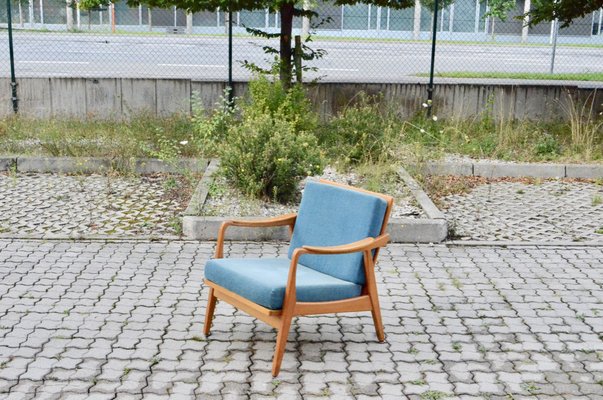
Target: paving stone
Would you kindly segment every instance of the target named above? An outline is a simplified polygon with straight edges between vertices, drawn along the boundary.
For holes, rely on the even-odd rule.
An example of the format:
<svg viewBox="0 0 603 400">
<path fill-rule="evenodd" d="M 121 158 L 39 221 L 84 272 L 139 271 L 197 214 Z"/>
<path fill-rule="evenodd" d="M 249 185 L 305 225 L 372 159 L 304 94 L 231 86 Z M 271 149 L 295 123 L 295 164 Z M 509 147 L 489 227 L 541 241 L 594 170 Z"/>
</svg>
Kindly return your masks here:
<svg viewBox="0 0 603 400">
<path fill-rule="evenodd" d="M 145 235 L 176 235 L 177 233 L 170 224 L 173 217 L 186 208 L 186 204 L 167 198 L 162 177 L 129 178 L 97 175 L 70 175 L 21 173 L 11 176 L 5 173 L 0 173 L 0 231 L 4 233 L 39 235 L 107 235 L 122 236 Z"/>
<path fill-rule="evenodd" d="M 444 211 L 449 222 L 454 228 L 455 234 L 462 239 L 477 240 L 544 241 L 593 241 L 603 243 L 603 235 L 595 232 L 601 228 L 600 223 L 603 219 L 603 205 L 594 199 L 603 197 L 603 186 L 590 183 L 551 180 L 529 184 L 514 182 L 500 182 L 478 186 L 467 194 L 447 196 L 443 200 L 446 206 Z"/>
<path fill-rule="evenodd" d="M 0 340 L 0 390 L 31 398 L 36 393 L 52 396 L 63 382 L 62 398 L 110 398 L 215 398 L 351 398 L 417 398 L 443 393 L 459 398 L 525 396 L 532 391 L 544 398 L 596 398 L 603 377 L 601 329 L 598 324 L 603 296 L 602 278 L 603 249 L 599 247 L 476 247 L 391 245 L 383 251 L 376 271 L 386 325 L 386 343 L 377 343 L 370 314 L 296 318 L 292 328 L 280 376 L 273 379 L 270 373 L 275 337 L 274 330 L 220 303 L 211 337 L 199 341 L 207 290 L 201 286 L 202 266 L 211 254 L 211 244 L 181 242 L 137 243 L 52 242 L 0 240 L 0 284 L 11 288 L 0 292 L 0 304 L 10 304 L 0 323 L 7 326 L 10 347 Z M 227 245 L 231 256 L 284 254 L 286 245 L 271 243 L 234 243 Z M 155 307 L 158 298 L 175 299 L 182 293 L 189 295 L 186 313 L 178 313 L 173 303 Z M 29 262 L 18 278 L 2 272 L 2 264 Z M 77 299 L 85 300 L 90 293 L 89 309 L 74 312 Z M 35 302 L 21 294 L 35 292 L 37 298 L 51 301 Z M 79 257 L 87 261 L 74 264 Z M 64 285 L 59 279 L 69 276 Z"/>
</svg>

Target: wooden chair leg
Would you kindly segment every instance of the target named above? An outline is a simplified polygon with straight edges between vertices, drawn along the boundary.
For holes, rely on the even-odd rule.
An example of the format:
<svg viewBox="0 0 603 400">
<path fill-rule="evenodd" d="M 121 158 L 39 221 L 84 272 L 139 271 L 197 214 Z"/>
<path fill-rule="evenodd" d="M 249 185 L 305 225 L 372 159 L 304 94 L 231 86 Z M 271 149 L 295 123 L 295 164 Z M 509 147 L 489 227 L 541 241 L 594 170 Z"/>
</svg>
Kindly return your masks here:
<svg viewBox="0 0 603 400">
<path fill-rule="evenodd" d="M 381 313 L 378 305 L 375 307 L 373 304 L 373 310 L 371 311 L 376 331 L 377 337 L 379 341 L 379 342 L 383 342 L 385 340 L 384 329 L 381 317 Z"/>
<path fill-rule="evenodd" d="M 279 374 L 282 361 L 284 354 L 285 349 L 290 328 L 292 317 L 283 315 L 283 319 L 280 327 L 278 332 L 274 355 L 273 357 L 272 374 L 274 378 Z"/>
<path fill-rule="evenodd" d="M 372 309 L 371 311 L 376 331 L 377 337 L 380 343 L 385 340 L 384 329 L 382 320 L 380 307 L 376 285 L 373 280 L 368 286 L 369 297 L 371 301 Z"/>
<path fill-rule="evenodd" d="M 217 299 L 214 293 L 214 289 L 210 288 L 207 305 L 203 332 L 205 336 L 209 335 L 216 304 Z"/>
</svg>

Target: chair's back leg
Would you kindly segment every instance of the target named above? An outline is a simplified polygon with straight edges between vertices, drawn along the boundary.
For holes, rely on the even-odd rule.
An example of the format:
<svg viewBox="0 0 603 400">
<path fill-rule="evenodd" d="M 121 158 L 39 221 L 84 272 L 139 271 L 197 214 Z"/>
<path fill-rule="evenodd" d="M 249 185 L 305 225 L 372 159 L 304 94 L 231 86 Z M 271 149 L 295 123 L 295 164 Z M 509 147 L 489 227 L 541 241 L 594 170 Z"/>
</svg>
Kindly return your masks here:
<svg viewBox="0 0 603 400">
<path fill-rule="evenodd" d="M 384 330 L 382 319 L 375 276 L 374 272 L 375 268 L 374 267 L 376 258 L 371 258 L 369 251 L 364 253 L 364 262 L 371 267 L 367 268 L 366 281 L 366 288 L 371 301 L 371 311 L 375 327 L 378 340 L 382 343 L 385 339 Z"/>
<path fill-rule="evenodd" d="M 272 374 L 275 378 L 279 373 L 286 345 L 290 328 L 292 317 L 289 313 L 289 315 L 283 313 L 282 317 L 282 322 L 278 332 L 274 356 L 273 355 Z"/>
<path fill-rule="evenodd" d="M 216 304 L 217 299 L 214 293 L 214 289 L 210 287 L 208 298 L 208 303 L 207 303 L 205 319 L 203 331 L 205 336 L 209 335 Z"/>
</svg>

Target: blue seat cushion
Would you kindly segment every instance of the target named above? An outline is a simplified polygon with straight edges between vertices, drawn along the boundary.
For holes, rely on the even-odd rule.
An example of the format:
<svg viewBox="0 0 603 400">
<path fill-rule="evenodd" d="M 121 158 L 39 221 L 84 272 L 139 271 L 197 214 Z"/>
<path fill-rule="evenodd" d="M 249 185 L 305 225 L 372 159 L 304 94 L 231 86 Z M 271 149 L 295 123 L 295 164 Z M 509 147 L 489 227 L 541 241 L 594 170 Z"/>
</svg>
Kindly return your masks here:
<svg viewBox="0 0 603 400">
<path fill-rule="evenodd" d="M 205 267 L 205 278 L 253 302 L 273 310 L 282 309 L 290 264 L 290 259 L 245 259 L 228 258 L 226 259 L 215 259 L 208 261 Z M 297 301 L 304 302 L 316 302 L 340 300 L 359 296 L 362 290 L 361 286 L 320 272 L 302 265 L 298 265 L 296 279 L 296 293 Z"/>
<path fill-rule="evenodd" d="M 288 254 L 290 259 L 296 248 L 306 245 L 315 246 L 332 246 L 350 243 L 370 237 L 376 237 L 380 235 L 385 213 L 387 209 L 387 202 L 381 197 L 372 194 L 314 181 L 308 181 L 305 186 Z M 334 277 L 361 285 L 365 283 L 365 276 L 362 253 L 352 253 L 340 255 L 302 255 L 299 261 L 303 265 Z"/>
</svg>

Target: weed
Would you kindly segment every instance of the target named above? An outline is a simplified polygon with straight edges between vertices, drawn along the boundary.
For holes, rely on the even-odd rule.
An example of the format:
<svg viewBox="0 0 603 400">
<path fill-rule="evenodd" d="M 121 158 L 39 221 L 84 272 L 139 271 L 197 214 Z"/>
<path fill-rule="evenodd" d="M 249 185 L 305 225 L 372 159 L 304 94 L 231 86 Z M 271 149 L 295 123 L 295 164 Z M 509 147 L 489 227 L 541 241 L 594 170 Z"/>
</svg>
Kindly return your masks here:
<svg viewBox="0 0 603 400">
<path fill-rule="evenodd" d="M 596 235 L 597 234 L 602 234 L 603 236 L 603 226 L 599 227 L 601 228 L 595 230 Z"/>
<path fill-rule="evenodd" d="M 592 206 L 597 206 L 603 204 L 603 198 L 599 195 L 594 195 L 591 202 Z"/>
<path fill-rule="evenodd" d="M 457 352 L 460 352 L 462 349 L 462 347 L 461 343 L 455 342 L 452 345 L 452 349 Z"/>
<path fill-rule="evenodd" d="M 150 367 L 152 367 L 156 365 L 160 362 L 160 359 L 156 357 L 155 357 L 150 360 Z"/>
<path fill-rule="evenodd" d="M 419 353 L 419 350 L 417 349 L 413 346 L 411 346 L 408 352 L 411 354 L 415 355 Z"/>
<path fill-rule="evenodd" d="M 457 277 L 453 277 L 452 280 L 452 284 L 455 288 L 460 290 L 462 287 L 463 286 L 461 282 Z"/>
<path fill-rule="evenodd" d="M 420 399 L 425 400 L 438 400 L 443 399 L 450 396 L 449 395 L 449 394 L 439 391 L 430 390 L 420 394 Z"/>
<path fill-rule="evenodd" d="M 182 227 L 182 222 L 179 216 L 174 216 L 170 219 L 169 224 L 169 226 L 173 229 L 176 235 L 180 236 L 183 232 Z"/>
<path fill-rule="evenodd" d="M 521 385 L 522 389 L 530 393 L 530 394 L 534 394 L 540 390 L 540 388 L 533 383 L 529 382 L 526 382 Z"/>
<path fill-rule="evenodd" d="M 178 188 L 179 186 L 179 184 L 177 180 L 173 177 L 168 177 L 163 183 L 163 188 L 168 191 L 174 190 Z"/>
<path fill-rule="evenodd" d="M 526 192 L 522 189 L 519 189 L 515 192 L 518 194 L 523 194 Z"/>
<path fill-rule="evenodd" d="M 125 379 L 130 373 L 131 372 L 131 368 L 126 368 L 128 367 L 124 368 L 123 373 L 121 377 L 121 380 Z"/>
<path fill-rule="evenodd" d="M 414 385 L 420 386 L 427 385 L 427 382 L 423 379 L 420 379 L 416 380 L 410 381 L 407 383 Z"/>
<path fill-rule="evenodd" d="M 329 388 L 328 387 L 324 387 L 326 388 L 323 388 L 320 395 L 323 397 L 327 397 L 331 396 L 331 392 Z"/>
<path fill-rule="evenodd" d="M 327 148 L 332 158 L 341 160 L 344 165 L 356 165 L 365 163 L 376 164 L 394 159 L 396 145 L 400 140 L 402 124 L 391 110 L 384 106 L 382 98 L 368 95 L 364 92 L 359 92 L 340 113 L 324 124 L 319 135 L 321 145 Z"/>
<path fill-rule="evenodd" d="M 9 360 L 6 360 L 1 362 L 0 363 L 0 370 L 5 369 L 9 362 Z"/>
<path fill-rule="evenodd" d="M 194 336 L 190 339 L 197 342 L 205 342 L 206 340 L 206 339 L 199 336 Z"/>
</svg>

